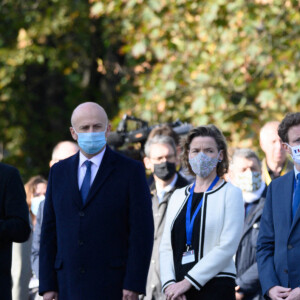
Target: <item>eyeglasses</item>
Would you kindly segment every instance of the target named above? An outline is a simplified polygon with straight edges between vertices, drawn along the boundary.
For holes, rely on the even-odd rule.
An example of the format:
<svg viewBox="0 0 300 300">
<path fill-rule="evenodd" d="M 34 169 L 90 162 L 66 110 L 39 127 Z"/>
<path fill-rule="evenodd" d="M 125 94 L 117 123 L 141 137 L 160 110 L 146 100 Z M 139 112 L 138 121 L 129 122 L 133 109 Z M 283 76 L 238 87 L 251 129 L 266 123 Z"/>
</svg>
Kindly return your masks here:
<svg viewBox="0 0 300 300">
<path fill-rule="evenodd" d="M 154 157 L 150 158 L 153 162 L 162 163 L 160 162 L 169 161 L 174 161 L 175 159 L 175 154 L 169 154 L 171 155 L 156 157 L 155 159 Z"/>
</svg>

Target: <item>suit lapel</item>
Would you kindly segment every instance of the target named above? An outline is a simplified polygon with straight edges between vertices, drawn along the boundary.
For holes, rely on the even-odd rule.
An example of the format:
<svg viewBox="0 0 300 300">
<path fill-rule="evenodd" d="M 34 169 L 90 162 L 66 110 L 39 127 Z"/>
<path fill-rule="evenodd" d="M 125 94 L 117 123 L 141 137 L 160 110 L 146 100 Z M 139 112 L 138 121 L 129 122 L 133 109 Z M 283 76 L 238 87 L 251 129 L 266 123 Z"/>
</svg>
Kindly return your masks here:
<svg viewBox="0 0 300 300">
<path fill-rule="evenodd" d="M 289 228 L 291 229 L 292 221 L 292 202 L 293 196 L 294 172 L 290 172 L 290 173 L 286 175 L 285 182 L 284 182 L 278 186 L 279 190 L 276 191 L 281 199 L 280 200 L 282 205 L 281 206 L 283 210 L 283 216 L 287 216 L 287 220 Z"/>
<path fill-rule="evenodd" d="M 86 205 L 91 201 L 97 192 L 101 187 L 112 171 L 114 170 L 116 157 L 113 151 L 107 146 L 100 167 L 97 172 L 96 176 L 93 182 L 87 198 Z"/>
<path fill-rule="evenodd" d="M 79 209 L 80 208 L 82 207 L 82 201 L 78 185 L 78 174 L 79 156 L 79 152 L 73 156 L 70 161 L 71 164 L 70 169 L 71 167 L 70 175 L 71 185 L 69 185 L 75 187 L 72 190 L 73 194 L 74 192 L 74 197 L 72 197 Z"/>
<path fill-rule="evenodd" d="M 250 210 L 249 214 L 246 216 L 244 229 L 243 232 L 241 239 L 242 240 L 249 230 L 250 229 L 251 229 L 253 225 L 260 217 L 260 215 L 257 215 L 257 212 L 260 208 L 260 204 L 259 200 L 257 200 L 258 202 L 255 207 L 255 208 Z"/>
<path fill-rule="evenodd" d="M 299 206 L 294 217 L 293 222 L 292 220 L 292 225 L 290 233 L 290 235 L 292 231 L 295 227 L 298 222 L 299 222 L 300 218 L 300 210 L 299 208 L 300 206 Z M 291 211 L 292 209 L 292 200 L 291 202 Z M 293 183 L 293 188 L 294 186 L 294 181 Z M 292 196 L 293 198 L 293 193 Z M 294 180 L 294 177 L 293 178 Z"/>
</svg>

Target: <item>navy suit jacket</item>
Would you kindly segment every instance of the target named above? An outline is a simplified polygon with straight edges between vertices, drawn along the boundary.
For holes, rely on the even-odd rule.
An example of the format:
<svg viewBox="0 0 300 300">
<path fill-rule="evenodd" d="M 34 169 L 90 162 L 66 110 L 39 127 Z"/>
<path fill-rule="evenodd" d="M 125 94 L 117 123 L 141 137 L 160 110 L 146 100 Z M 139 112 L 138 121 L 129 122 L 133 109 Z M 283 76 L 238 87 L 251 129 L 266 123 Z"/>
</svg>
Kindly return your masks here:
<svg viewBox="0 0 300 300">
<path fill-rule="evenodd" d="M 0 298 L 4 300 L 9 300 L 12 298 L 11 291 L 12 286 L 11 273 L 12 251 L 12 242 L 25 242 L 29 237 L 31 230 L 29 220 L 29 214 L 24 187 L 19 173 L 17 169 L 11 166 L 1 163 L 0 164 L 0 291 L 1 295 Z"/>
<path fill-rule="evenodd" d="M 292 219 L 292 205 L 294 185 L 294 170 L 272 181 L 268 188 L 266 201 L 261 220 L 257 246 L 257 258 L 259 274 L 263 293 L 265 295 L 271 287 L 278 285 L 281 286 L 295 288 L 300 286 L 300 209 L 299 207 L 293 220 Z"/>
<path fill-rule="evenodd" d="M 83 206 L 79 190 L 77 177 L 79 158 L 79 153 L 56 164 L 51 168 L 45 203 L 41 236 L 39 277 L 40 283 L 39 291 L 41 295 L 47 291 L 58 291 L 60 299 L 66 300 L 70 299 L 93 300 L 108 299 L 113 300 L 122 299 L 122 288 L 140 293 L 144 293 L 153 244 L 153 221 L 150 192 L 146 182 L 144 166 L 139 162 L 135 161 L 114 152 L 107 146 L 102 162 L 89 192 L 86 204 Z"/>
</svg>

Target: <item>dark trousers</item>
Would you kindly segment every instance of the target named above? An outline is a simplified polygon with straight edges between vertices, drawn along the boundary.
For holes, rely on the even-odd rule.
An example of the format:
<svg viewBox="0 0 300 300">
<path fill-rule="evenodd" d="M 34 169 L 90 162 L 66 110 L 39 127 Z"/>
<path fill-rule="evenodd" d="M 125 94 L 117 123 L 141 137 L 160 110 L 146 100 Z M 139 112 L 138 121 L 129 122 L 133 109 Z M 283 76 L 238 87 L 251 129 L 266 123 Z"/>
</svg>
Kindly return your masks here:
<svg viewBox="0 0 300 300">
<path fill-rule="evenodd" d="M 186 294 L 187 300 L 235 300 L 235 281 L 233 278 L 225 277 L 215 277 L 209 281 L 202 287 L 200 291 L 196 290 L 193 286 Z"/>
</svg>

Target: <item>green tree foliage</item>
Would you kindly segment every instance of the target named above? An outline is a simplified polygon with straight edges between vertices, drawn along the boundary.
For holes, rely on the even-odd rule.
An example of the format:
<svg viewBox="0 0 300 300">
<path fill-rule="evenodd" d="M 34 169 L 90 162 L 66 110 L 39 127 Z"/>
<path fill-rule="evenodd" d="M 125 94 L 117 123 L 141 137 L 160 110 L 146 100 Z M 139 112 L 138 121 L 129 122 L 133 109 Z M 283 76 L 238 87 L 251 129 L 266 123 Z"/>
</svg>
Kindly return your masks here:
<svg viewBox="0 0 300 300">
<path fill-rule="evenodd" d="M 69 129 L 71 112 L 77 104 L 87 100 L 100 101 L 110 115 L 117 113 L 119 92 L 116 87 L 120 80 L 120 74 L 114 70 L 121 63 L 122 57 L 117 54 L 120 47 L 120 41 L 112 36 L 108 37 L 103 29 L 102 20 L 90 18 L 90 4 L 85 1 L 62 0 L 58 1 L 32 0 L 25 1 L 5 0 L 0 3 L 0 97 L 0 137 L 4 150 L 4 160 L 18 167 L 26 180 L 29 176 L 41 173 L 47 176 L 49 168 L 48 164 L 54 145 L 61 140 L 70 139 Z M 101 59 L 105 60 L 110 66 L 104 74 L 98 71 L 98 63 Z"/>
<path fill-rule="evenodd" d="M 131 0 L 125 1 L 95 0 L 91 10 L 93 17 L 112 19 L 118 26 L 107 28 L 112 32 L 117 29 L 123 39 L 123 45 L 120 51 L 125 54 L 126 65 L 130 70 L 120 83 L 126 85 L 131 81 L 134 88 L 121 96 L 121 112 L 129 112 L 154 122 L 169 121 L 178 118 L 189 121 L 196 125 L 211 123 L 218 125 L 231 140 L 233 146 L 239 145 L 241 140 L 246 140 L 250 146 L 253 140 L 257 141 L 257 133 L 261 124 L 268 120 L 281 118 L 287 111 L 294 111 L 299 108 L 300 96 L 300 74 L 299 70 L 300 44 L 300 17 L 298 1 L 265 0 L 237 0 L 233 1 L 219 0 L 196 1 L 184 0 L 151 0 L 147 1 Z"/>
<path fill-rule="evenodd" d="M 298 0 L 210 0 L 202 1 L 180 0 L 69 0 L 2 0 L 0 6 L 0 139 L 5 151 L 5 161 L 16 165 L 25 177 L 39 173 L 47 175 L 52 148 L 59 140 L 70 139 L 68 128 L 71 111 L 78 103 L 88 100 L 100 102 L 116 124 L 123 113 L 129 113 L 155 124 L 178 119 L 191 122 L 195 125 L 214 123 L 224 131 L 234 147 L 244 141 L 243 145 L 257 145 L 257 135 L 260 125 L 270 119 L 279 119 L 287 112 L 299 109 L 300 95 L 299 67 L 300 49 L 300 8 Z"/>
</svg>

